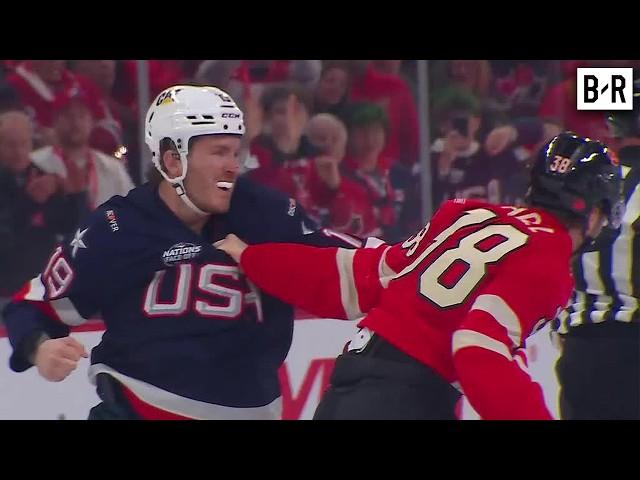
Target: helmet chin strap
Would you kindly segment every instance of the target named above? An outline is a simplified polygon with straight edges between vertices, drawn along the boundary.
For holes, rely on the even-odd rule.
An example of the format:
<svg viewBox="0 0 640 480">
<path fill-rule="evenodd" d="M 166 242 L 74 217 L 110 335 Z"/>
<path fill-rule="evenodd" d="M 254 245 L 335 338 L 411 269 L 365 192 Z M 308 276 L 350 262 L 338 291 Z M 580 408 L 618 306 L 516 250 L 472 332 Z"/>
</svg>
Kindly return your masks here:
<svg viewBox="0 0 640 480">
<path fill-rule="evenodd" d="M 165 180 L 167 180 L 174 189 L 179 198 L 193 211 L 199 215 L 204 216 L 210 216 L 211 212 L 206 212 L 197 207 L 188 196 L 184 184 L 184 180 L 186 176 L 188 165 L 186 155 L 183 153 L 179 153 L 182 166 L 182 175 L 176 178 L 169 177 L 165 171 L 160 166 L 159 162 L 154 161 L 155 166 Z"/>
<path fill-rule="evenodd" d="M 212 214 L 207 212 L 206 212 L 197 207 L 188 196 L 185 189 L 184 184 L 182 180 L 173 183 L 172 181 L 172 185 L 180 199 L 193 211 L 198 214 L 204 216 L 208 216 Z"/>
</svg>

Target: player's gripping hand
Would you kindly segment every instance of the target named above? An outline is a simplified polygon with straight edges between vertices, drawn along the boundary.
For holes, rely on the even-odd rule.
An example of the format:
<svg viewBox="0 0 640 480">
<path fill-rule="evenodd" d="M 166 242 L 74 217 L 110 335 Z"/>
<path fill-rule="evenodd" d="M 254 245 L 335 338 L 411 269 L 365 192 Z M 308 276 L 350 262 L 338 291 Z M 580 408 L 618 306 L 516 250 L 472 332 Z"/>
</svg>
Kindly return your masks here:
<svg viewBox="0 0 640 480">
<path fill-rule="evenodd" d="M 223 251 L 233 258 L 239 264 L 241 255 L 248 245 L 240 239 L 234 234 L 229 234 L 224 239 L 214 243 L 214 247 Z"/>
<path fill-rule="evenodd" d="M 84 346 L 72 337 L 64 337 L 62 338 L 46 340 L 39 345 L 35 355 L 34 363 L 38 370 L 39 374 L 49 381 L 58 382 L 66 378 L 76 367 L 81 357 L 87 358 L 88 355 Z"/>
</svg>

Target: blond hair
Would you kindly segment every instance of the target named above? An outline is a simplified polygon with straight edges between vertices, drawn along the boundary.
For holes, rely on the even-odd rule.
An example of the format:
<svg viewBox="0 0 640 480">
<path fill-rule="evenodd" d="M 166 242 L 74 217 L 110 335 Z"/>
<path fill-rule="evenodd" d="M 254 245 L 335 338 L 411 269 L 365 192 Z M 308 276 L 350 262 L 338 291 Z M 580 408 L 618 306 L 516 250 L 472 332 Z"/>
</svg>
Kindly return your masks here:
<svg viewBox="0 0 640 480">
<path fill-rule="evenodd" d="M 347 141 L 347 130 L 344 124 L 340 119 L 333 115 L 328 113 L 320 113 L 313 116 L 308 122 L 306 128 L 306 132 L 313 144 L 313 136 L 323 129 L 329 128 L 330 129 L 337 134 L 337 137 L 341 143 Z"/>
<path fill-rule="evenodd" d="M 13 124 L 21 121 L 31 129 L 32 129 L 32 123 L 30 118 L 25 112 L 18 110 L 11 110 L 0 113 L 0 130 L 4 128 L 8 124 Z"/>
</svg>

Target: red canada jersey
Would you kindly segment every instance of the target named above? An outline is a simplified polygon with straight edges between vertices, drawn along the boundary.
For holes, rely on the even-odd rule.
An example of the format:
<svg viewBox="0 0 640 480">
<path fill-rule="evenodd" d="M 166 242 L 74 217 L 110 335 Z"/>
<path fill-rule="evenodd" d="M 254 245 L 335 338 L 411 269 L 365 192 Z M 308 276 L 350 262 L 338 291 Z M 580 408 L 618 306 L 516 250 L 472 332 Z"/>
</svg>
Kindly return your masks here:
<svg viewBox="0 0 640 480">
<path fill-rule="evenodd" d="M 478 345 L 493 351 L 510 353 L 523 346 L 528 336 L 556 316 L 557 312 L 566 305 L 573 287 L 570 265 L 572 242 L 566 228 L 551 215 L 541 210 L 493 205 L 485 202 L 453 200 L 445 203 L 426 227 L 403 243 L 387 248 L 378 268 L 386 273 L 380 277 L 384 289 L 374 307 L 369 310 L 361 325 L 377 333 L 402 350 L 431 367 L 451 382 L 459 380 L 453 362 L 453 353 L 467 345 Z"/>
<path fill-rule="evenodd" d="M 409 355 L 427 365 L 451 383 L 458 383 L 480 416 L 487 419 L 552 419 L 540 388 L 526 373 L 525 339 L 553 319 L 568 302 L 574 283 L 570 268 L 573 245 L 567 228 L 550 213 L 540 209 L 490 204 L 482 201 L 457 199 L 446 202 L 424 228 L 404 242 L 392 246 L 375 239 L 368 239 L 366 248 L 355 249 L 318 248 L 291 244 L 269 244 L 249 246 L 242 254 L 241 264 L 246 274 L 262 289 L 311 313 L 332 318 L 361 319 L 359 326 L 369 329 Z"/>
</svg>

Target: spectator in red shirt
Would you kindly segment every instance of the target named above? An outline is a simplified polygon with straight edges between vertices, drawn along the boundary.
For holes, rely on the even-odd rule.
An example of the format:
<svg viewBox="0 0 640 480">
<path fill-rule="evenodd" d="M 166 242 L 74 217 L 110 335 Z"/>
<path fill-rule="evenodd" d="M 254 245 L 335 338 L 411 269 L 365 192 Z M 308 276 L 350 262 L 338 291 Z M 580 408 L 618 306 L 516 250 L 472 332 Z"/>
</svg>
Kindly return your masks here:
<svg viewBox="0 0 640 480">
<path fill-rule="evenodd" d="M 310 187 L 309 179 L 315 174 L 314 158 L 321 153 L 321 149 L 314 147 L 304 133 L 309 119 L 310 97 L 307 91 L 296 85 L 270 87 L 264 92 L 261 101 L 265 114 L 265 127 L 263 132 L 251 142 L 249 155 L 244 163 L 246 174 L 255 180 L 286 193 L 297 200 L 312 218 L 319 221 L 320 215 Z"/>
<path fill-rule="evenodd" d="M 349 99 L 356 101 L 374 102 L 379 104 L 384 108 L 389 121 L 389 130 L 383 154 L 393 163 L 397 161 L 410 166 L 417 162 L 419 157 L 419 129 L 417 107 L 410 88 L 404 79 L 397 75 L 391 75 L 378 72 L 369 61 L 352 61 L 354 76 Z"/>
<path fill-rule="evenodd" d="M 387 136 L 389 129 L 389 121 L 384 110 L 380 105 L 369 103 L 360 103 L 353 106 L 349 124 L 348 156 L 345 160 L 344 176 L 358 184 L 369 205 L 373 206 L 375 225 L 364 224 L 362 228 L 366 235 L 379 235 L 387 239 L 396 237 L 398 214 L 404 199 L 403 193 L 393 185 L 391 171 L 392 165 L 384 153 Z"/>
<path fill-rule="evenodd" d="M 89 140 L 95 119 L 92 114 L 90 98 L 84 90 L 79 89 L 59 98 L 53 104 L 52 113 L 54 120 L 56 144 L 35 150 L 31 155 L 32 162 L 46 173 L 54 174 L 61 178 L 65 193 L 75 193 L 86 192 L 89 209 L 93 209 L 115 195 L 125 195 L 134 186 L 123 164 L 115 158 L 90 147 Z"/>
<path fill-rule="evenodd" d="M 87 93 L 87 97 L 90 107 L 95 118 L 104 118 L 104 106 L 96 87 L 87 79 L 77 76 L 67 69 L 65 60 L 27 60 L 16 67 L 14 73 L 8 76 L 7 81 L 18 93 L 22 104 L 34 123 L 36 129 L 35 133 L 34 144 L 38 146 L 51 144 L 55 141 L 53 129 L 52 104 L 62 95 L 66 95 L 71 91 L 82 88 Z"/>
<path fill-rule="evenodd" d="M 308 124 L 307 133 L 309 140 L 321 153 L 314 158 L 314 168 L 310 171 L 306 181 L 312 194 L 312 198 L 320 214 L 320 223 L 334 230 L 360 236 L 381 235 L 376 216 L 367 188 L 351 178 L 350 172 L 346 171 L 343 162 L 346 152 L 348 136 L 346 126 L 336 117 L 327 113 L 320 113 L 311 118 Z"/>
<path fill-rule="evenodd" d="M 287 191 L 289 187 L 281 184 L 280 172 L 285 163 L 307 157 L 309 143 L 302 137 L 308 121 L 311 103 L 309 94 L 304 88 L 295 85 L 275 86 L 265 90 L 261 98 L 261 105 L 264 113 L 265 121 L 262 133 L 251 142 L 250 155 L 245 162 L 245 167 L 251 177 L 265 184 Z"/>
</svg>

